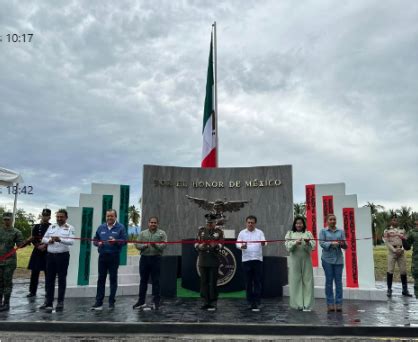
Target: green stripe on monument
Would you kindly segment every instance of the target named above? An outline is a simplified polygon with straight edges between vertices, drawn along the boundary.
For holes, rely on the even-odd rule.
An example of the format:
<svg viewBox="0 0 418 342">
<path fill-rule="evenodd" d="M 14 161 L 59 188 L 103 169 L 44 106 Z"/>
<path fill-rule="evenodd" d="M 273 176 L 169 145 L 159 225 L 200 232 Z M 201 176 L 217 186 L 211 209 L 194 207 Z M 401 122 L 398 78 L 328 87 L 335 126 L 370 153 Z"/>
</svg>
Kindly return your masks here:
<svg viewBox="0 0 418 342">
<path fill-rule="evenodd" d="M 89 285 L 90 268 L 91 246 L 92 245 L 89 239 L 92 237 L 93 221 L 93 208 L 83 207 L 82 213 L 81 232 L 81 237 L 79 259 L 78 279 L 77 284 L 80 285 Z"/>
<path fill-rule="evenodd" d="M 113 209 L 113 195 L 103 195 L 102 204 L 102 218 L 101 222 L 104 223 L 106 222 L 106 214 L 107 210 L 112 209 Z"/>
<path fill-rule="evenodd" d="M 124 225 L 125 228 L 126 236 L 128 236 L 129 216 L 128 212 L 129 206 L 129 201 L 130 189 L 129 185 L 121 185 L 120 188 L 120 199 L 119 218 L 119 222 Z M 126 245 L 122 247 L 122 248 L 120 256 L 120 265 L 126 265 L 127 263 L 127 245 Z"/>
</svg>

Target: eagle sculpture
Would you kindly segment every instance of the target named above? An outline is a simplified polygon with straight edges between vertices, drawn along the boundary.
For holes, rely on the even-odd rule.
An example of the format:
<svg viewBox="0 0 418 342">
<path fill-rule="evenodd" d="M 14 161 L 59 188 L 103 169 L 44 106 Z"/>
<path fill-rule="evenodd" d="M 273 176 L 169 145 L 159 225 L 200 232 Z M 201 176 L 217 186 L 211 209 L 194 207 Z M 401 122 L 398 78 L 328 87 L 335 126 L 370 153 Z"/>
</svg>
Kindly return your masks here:
<svg viewBox="0 0 418 342">
<path fill-rule="evenodd" d="M 223 214 L 225 212 L 234 212 L 238 211 L 246 205 L 250 201 L 233 201 L 221 200 L 219 199 L 212 202 L 205 199 L 197 198 L 186 195 L 189 200 L 195 203 L 200 207 L 205 210 L 207 210 L 216 215 L 220 217 L 224 217 Z"/>
</svg>

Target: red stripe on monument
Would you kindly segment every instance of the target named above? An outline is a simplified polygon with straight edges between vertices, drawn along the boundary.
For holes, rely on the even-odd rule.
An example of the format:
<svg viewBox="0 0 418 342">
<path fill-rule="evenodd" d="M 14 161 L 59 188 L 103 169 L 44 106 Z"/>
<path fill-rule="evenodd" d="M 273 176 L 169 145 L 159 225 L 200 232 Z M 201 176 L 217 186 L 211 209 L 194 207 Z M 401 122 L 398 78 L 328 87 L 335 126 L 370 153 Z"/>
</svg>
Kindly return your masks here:
<svg viewBox="0 0 418 342">
<path fill-rule="evenodd" d="M 324 221 L 323 226 L 324 228 L 327 226 L 327 222 L 326 218 L 328 214 L 334 214 L 333 201 L 333 196 L 324 196 L 322 197 L 323 205 L 323 221 Z"/>
<path fill-rule="evenodd" d="M 216 148 L 213 148 L 207 156 L 202 160 L 201 167 L 204 168 L 213 168 L 217 167 L 216 160 Z"/>
<path fill-rule="evenodd" d="M 306 198 L 306 208 L 307 228 L 312 234 L 315 240 L 317 238 L 317 225 L 316 204 L 316 200 L 315 185 L 311 184 L 305 186 Z M 312 251 L 311 255 L 312 263 L 313 267 L 318 267 L 318 250 L 319 246 Z"/>
<path fill-rule="evenodd" d="M 347 248 L 345 256 L 346 272 L 346 286 L 349 288 L 359 288 L 358 279 L 358 267 L 356 245 L 355 220 L 354 208 L 343 208 L 343 214 L 344 228 L 347 244 Z"/>
</svg>

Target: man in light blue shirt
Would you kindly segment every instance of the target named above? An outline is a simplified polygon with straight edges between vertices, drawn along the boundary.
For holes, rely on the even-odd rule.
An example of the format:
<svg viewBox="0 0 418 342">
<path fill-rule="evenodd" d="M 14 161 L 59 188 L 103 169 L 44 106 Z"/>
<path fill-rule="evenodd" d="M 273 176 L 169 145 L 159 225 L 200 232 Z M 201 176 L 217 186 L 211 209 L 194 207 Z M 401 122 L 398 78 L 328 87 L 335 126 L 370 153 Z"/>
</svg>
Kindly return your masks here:
<svg viewBox="0 0 418 342">
<path fill-rule="evenodd" d="M 319 243 L 322 248 L 322 254 L 321 258 L 322 264 L 325 274 L 326 281 L 325 288 L 328 310 L 328 312 L 336 311 L 341 312 L 342 308 L 343 294 L 342 277 L 344 262 L 342 250 L 347 248 L 347 245 L 345 241 L 345 234 L 343 230 L 337 229 L 336 224 L 336 216 L 333 214 L 328 214 L 326 219 L 328 227 L 321 229 L 319 236 L 320 241 Z M 334 281 L 335 283 L 335 297 L 334 299 L 333 286 Z"/>
</svg>

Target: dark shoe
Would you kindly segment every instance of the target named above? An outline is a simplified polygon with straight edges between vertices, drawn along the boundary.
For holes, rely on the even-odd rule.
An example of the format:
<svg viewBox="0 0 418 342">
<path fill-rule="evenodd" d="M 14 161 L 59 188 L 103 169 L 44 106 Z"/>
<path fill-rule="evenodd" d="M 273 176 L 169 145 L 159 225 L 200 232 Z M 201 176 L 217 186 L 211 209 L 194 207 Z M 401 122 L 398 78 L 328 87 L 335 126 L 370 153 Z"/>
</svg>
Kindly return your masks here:
<svg viewBox="0 0 418 342">
<path fill-rule="evenodd" d="M 115 303 L 109 303 L 109 310 L 114 310 L 115 308 Z"/>
<path fill-rule="evenodd" d="M 3 304 L 3 294 L 0 294 L 0 308 Z"/>
<path fill-rule="evenodd" d="M 0 307 L 0 312 L 9 311 L 10 309 L 10 308 L 9 304 L 5 304 Z"/>
<path fill-rule="evenodd" d="M 342 312 L 342 305 L 341 304 L 337 304 L 335 308 L 335 311 L 338 312 Z"/>
<path fill-rule="evenodd" d="M 335 306 L 333 305 L 327 305 L 327 311 L 328 313 L 336 311 L 335 310 Z"/>
<path fill-rule="evenodd" d="M 217 307 L 214 305 L 208 305 L 207 309 L 206 310 L 210 312 L 213 312 L 217 310 Z"/>
<path fill-rule="evenodd" d="M 160 304 L 158 303 L 153 303 L 152 309 L 156 311 L 158 311 L 160 307 Z"/>
<path fill-rule="evenodd" d="M 44 310 L 47 306 L 51 306 L 53 305 L 48 305 L 48 304 L 44 302 L 39 308 L 40 310 Z"/>
<path fill-rule="evenodd" d="M 103 308 L 102 304 L 96 303 L 89 309 L 92 311 L 102 311 L 103 309 Z"/>
<path fill-rule="evenodd" d="M 402 295 L 407 297 L 411 297 L 413 296 L 409 293 L 408 288 L 407 280 L 407 276 L 408 275 L 405 274 L 401 275 L 402 289 Z"/>
<path fill-rule="evenodd" d="M 392 288 L 393 274 L 388 272 L 387 273 L 387 296 L 390 297 L 392 296 Z"/>
<path fill-rule="evenodd" d="M 252 312 L 259 312 L 260 310 L 257 304 L 255 303 L 253 303 L 251 309 Z"/>
<path fill-rule="evenodd" d="M 10 295 L 5 295 L 4 297 L 3 304 L 0 308 L 0 312 L 9 311 L 10 307 Z"/>
<path fill-rule="evenodd" d="M 64 309 L 64 303 L 62 302 L 58 302 L 55 308 L 55 311 L 58 312 L 63 311 Z"/>
<path fill-rule="evenodd" d="M 47 312 L 52 312 L 53 308 L 52 304 L 46 303 L 45 303 L 39 307 L 39 309 Z"/>
<path fill-rule="evenodd" d="M 133 305 L 133 309 L 135 310 L 139 310 L 142 311 L 145 307 L 146 309 L 146 304 L 144 303 L 142 303 L 138 301 L 137 303 Z"/>
<path fill-rule="evenodd" d="M 36 297 L 36 294 L 30 293 L 29 294 L 25 296 L 28 298 Z"/>
<path fill-rule="evenodd" d="M 208 304 L 205 304 L 201 306 L 200 309 L 205 310 L 207 310 L 209 306 Z"/>
</svg>

